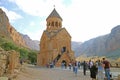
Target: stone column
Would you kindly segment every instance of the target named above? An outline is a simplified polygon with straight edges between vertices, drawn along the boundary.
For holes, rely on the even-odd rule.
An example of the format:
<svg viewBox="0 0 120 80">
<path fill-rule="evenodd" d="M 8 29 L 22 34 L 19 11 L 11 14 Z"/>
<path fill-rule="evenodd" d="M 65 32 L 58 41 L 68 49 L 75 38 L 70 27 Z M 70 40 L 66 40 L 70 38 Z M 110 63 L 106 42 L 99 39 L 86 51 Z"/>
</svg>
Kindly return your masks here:
<svg viewBox="0 0 120 80">
<path fill-rule="evenodd" d="M 19 63 L 19 55 L 16 51 L 12 50 L 13 51 L 9 51 L 9 72 L 12 73 L 14 72 L 14 69 L 18 67 Z"/>
</svg>

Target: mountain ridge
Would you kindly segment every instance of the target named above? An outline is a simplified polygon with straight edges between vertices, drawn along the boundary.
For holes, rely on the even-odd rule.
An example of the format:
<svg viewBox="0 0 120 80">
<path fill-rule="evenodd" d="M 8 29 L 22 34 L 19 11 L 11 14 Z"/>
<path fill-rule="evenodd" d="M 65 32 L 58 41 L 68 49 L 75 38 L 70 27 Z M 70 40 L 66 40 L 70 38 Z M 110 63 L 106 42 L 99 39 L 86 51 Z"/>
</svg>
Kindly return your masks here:
<svg viewBox="0 0 120 80">
<path fill-rule="evenodd" d="M 119 55 L 117 52 L 120 52 L 120 25 L 115 26 L 114 28 L 112 28 L 110 33 L 102 36 L 99 36 L 95 38 L 89 39 L 91 40 L 86 41 L 79 46 L 77 52 L 80 52 L 76 54 L 79 56 L 85 54 L 88 56 L 106 56 L 110 57 L 111 55 L 111 58 L 113 54 L 117 54 L 116 56 L 116 58 L 118 54 Z"/>
<path fill-rule="evenodd" d="M 39 41 L 37 40 L 33 40 L 27 35 L 21 33 L 21 35 L 26 43 L 27 47 L 28 45 L 30 49 L 35 50 L 39 50 Z"/>
</svg>

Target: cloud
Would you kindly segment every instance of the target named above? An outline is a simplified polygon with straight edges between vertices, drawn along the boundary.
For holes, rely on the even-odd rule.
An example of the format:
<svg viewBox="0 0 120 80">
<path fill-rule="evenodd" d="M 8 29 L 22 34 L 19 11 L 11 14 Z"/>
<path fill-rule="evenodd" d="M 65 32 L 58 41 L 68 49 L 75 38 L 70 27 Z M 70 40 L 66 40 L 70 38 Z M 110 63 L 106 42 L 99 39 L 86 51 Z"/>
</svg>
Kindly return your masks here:
<svg viewBox="0 0 120 80">
<path fill-rule="evenodd" d="M 30 32 L 29 30 L 25 29 L 24 29 L 22 33 L 25 34 L 26 34 L 33 40 L 40 40 L 41 34 L 39 33 L 44 31 L 42 30 L 38 30 L 31 32 L 33 31 Z"/>
<path fill-rule="evenodd" d="M 63 18 L 63 26 L 67 28 L 67 29 L 70 33 L 72 37 L 72 40 L 75 41 L 84 41 L 101 35 L 108 34 L 112 28 L 113 27 L 119 24 L 120 24 L 120 18 L 119 13 L 120 15 L 119 6 L 120 8 L 119 1 L 115 0 L 116 1 L 106 0 L 102 0 L 98 1 L 94 0 L 73 0 L 71 5 L 68 7 L 67 8 L 65 12 L 64 10 L 62 14 Z"/>
<path fill-rule="evenodd" d="M 51 4 L 50 0 L 49 1 L 47 0 L 47 2 L 43 0 L 9 0 L 12 2 L 16 3 L 17 6 L 22 10 L 28 14 L 36 16 L 46 16 L 44 15 L 48 12 L 46 8 L 48 7 L 49 9 L 48 4 L 49 6 L 48 2 L 49 3 Z"/>
<path fill-rule="evenodd" d="M 35 22 L 31 21 L 33 22 L 30 22 L 30 26 L 35 26 Z"/>
<path fill-rule="evenodd" d="M 48 0 L 9 0 L 9 1 L 14 3 L 23 11 L 28 14 L 35 16 L 43 16 L 41 17 L 49 15 L 49 13 L 53 10 L 54 6 L 53 8 L 54 5 L 59 8 L 62 8 L 63 10 L 64 6 L 62 3 L 63 3 L 63 0 L 56 0 L 58 1 L 52 0 L 54 1 Z"/>
<path fill-rule="evenodd" d="M 10 11 L 3 7 L 1 7 L 0 8 L 2 8 L 3 12 L 4 10 L 5 12 L 8 17 L 10 21 L 10 22 L 14 22 L 15 20 L 23 18 L 23 17 L 15 12 L 11 11 Z"/>
<path fill-rule="evenodd" d="M 53 5 L 55 5 L 55 7 L 58 12 L 63 19 L 63 27 L 65 27 L 71 35 L 72 36 L 72 40 L 77 41 L 82 41 L 87 40 L 94 37 L 108 33 L 109 33 L 112 28 L 113 27 L 119 24 L 120 24 L 120 18 L 119 13 L 120 15 L 119 7 L 120 9 L 119 0 L 84 0 L 70 0 L 70 3 L 68 3 L 64 0 L 9 0 L 12 2 L 16 3 L 19 8 L 28 14 L 41 17 L 46 16 L 46 17 L 50 14 L 53 9 Z M 43 22 L 40 22 L 40 25 L 43 25 Z M 46 24 L 44 21 L 44 25 Z M 65 4 L 62 3 L 64 2 Z M 45 27 L 47 26 L 42 26 Z M 42 34 L 43 30 L 41 33 Z"/>
</svg>

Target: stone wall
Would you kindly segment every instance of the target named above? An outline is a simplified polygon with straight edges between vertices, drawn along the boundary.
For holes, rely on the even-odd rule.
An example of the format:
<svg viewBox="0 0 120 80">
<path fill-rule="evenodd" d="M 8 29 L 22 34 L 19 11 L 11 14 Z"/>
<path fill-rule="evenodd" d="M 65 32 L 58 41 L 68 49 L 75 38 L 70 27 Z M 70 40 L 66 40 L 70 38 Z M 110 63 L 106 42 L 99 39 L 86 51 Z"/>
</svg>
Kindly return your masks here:
<svg viewBox="0 0 120 80">
<path fill-rule="evenodd" d="M 7 67 L 8 62 L 7 64 L 8 61 L 8 58 L 7 57 L 8 53 L 2 49 L 0 47 L 0 76 L 1 76 L 6 72 L 8 65 Z"/>
<path fill-rule="evenodd" d="M 14 73 L 15 69 L 19 69 L 20 66 L 19 61 L 19 57 L 20 57 L 19 53 L 18 53 L 15 51 L 14 50 L 10 51 L 4 51 L 1 47 L 0 50 L 0 77 L 5 75 L 9 74 L 9 75 Z"/>
</svg>

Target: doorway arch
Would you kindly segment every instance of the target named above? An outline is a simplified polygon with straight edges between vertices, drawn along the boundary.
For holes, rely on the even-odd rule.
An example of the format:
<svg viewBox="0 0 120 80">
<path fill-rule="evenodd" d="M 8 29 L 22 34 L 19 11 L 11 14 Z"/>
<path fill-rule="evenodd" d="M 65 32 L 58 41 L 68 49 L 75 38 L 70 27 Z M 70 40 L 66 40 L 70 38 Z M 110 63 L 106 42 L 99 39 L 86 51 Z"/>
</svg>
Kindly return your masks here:
<svg viewBox="0 0 120 80">
<path fill-rule="evenodd" d="M 61 64 L 63 65 L 61 66 L 67 68 L 67 62 L 64 60 L 62 60 Z"/>
</svg>

